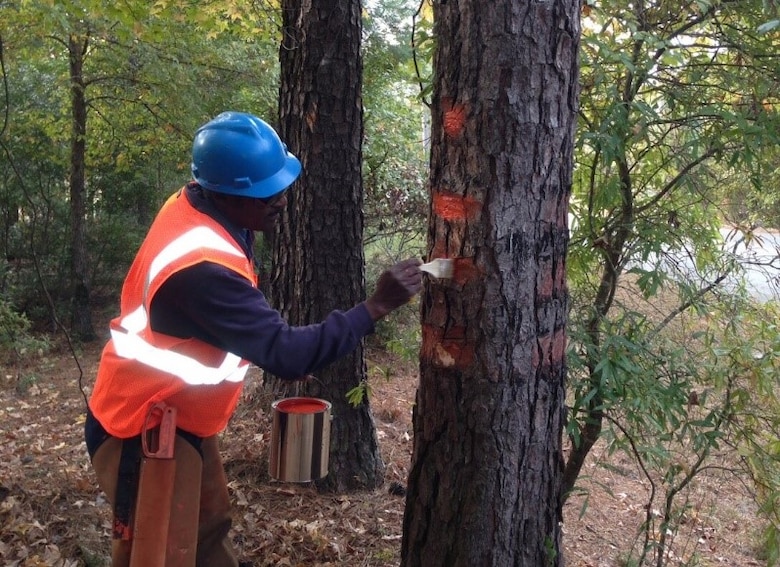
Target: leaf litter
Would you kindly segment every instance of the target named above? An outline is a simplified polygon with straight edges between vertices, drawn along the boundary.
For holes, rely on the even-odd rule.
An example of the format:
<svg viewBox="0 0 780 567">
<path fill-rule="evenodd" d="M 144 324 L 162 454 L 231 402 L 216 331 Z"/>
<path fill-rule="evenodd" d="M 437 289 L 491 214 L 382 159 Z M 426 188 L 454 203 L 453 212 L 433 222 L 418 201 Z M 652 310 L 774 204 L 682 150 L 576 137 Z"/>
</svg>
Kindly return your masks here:
<svg viewBox="0 0 780 567">
<path fill-rule="evenodd" d="M 399 565 L 405 488 L 413 444 L 411 418 L 417 383 L 417 363 L 370 350 L 371 363 L 393 370 L 372 381 L 371 402 L 386 470 L 384 486 L 375 490 L 343 494 L 320 494 L 312 484 L 290 484 L 271 481 L 267 469 L 267 441 L 270 436 L 270 401 L 260 386 L 260 372 L 252 369 L 242 403 L 224 434 L 221 445 L 234 507 L 233 541 L 241 558 L 259 566 L 361 566 L 390 567 Z M 108 565 L 111 524 L 110 509 L 95 480 L 83 442 L 84 399 L 79 389 L 78 372 L 69 354 L 63 351 L 44 370 L 36 369 L 37 381 L 20 389 L 17 374 L 0 374 L 0 562 L 7 567 L 67 567 Z M 568 567 L 617 567 L 623 565 L 627 553 L 636 543 L 645 512 L 647 488 L 629 459 L 597 445 L 586 466 L 581 485 L 587 491 L 571 497 L 564 510 L 564 553 Z M 761 526 L 748 492 L 738 480 L 716 475 L 697 481 L 683 526 L 667 559 L 669 565 L 708 565 L 749 566 L 766 564 L 757 560 L 756 539 Z M 81 355 L 85 386 L 91 386 L 102 344 L 88 345 Z"/>
</svg>

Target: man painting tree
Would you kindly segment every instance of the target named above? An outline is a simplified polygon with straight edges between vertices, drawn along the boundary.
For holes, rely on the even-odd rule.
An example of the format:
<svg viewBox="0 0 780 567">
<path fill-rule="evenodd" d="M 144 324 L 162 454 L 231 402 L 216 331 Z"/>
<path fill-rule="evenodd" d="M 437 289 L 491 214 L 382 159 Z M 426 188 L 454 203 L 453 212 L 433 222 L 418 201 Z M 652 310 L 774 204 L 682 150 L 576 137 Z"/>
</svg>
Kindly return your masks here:
<svg viewBox="0 0 780 567">
<path fill-rule="evenodd" d="M 568 241 L 567 206 L 571 186 L 573 142 L 576 116 L 579 27 L 579 3 L 573 0 L 498 0 L 487 5 L 476 0 L 434 2 L 436 43 L 430 186 L 432 201 L 429 229 L 429 256 L 455 258 L 453 279 L 431 280 L 423 294 L 422 319 L 421 381 L 415 410 L 414 449 L 407 496 L 402 549 L 402 565 L 513 565 L 560 565 L 561 437 L 564 420 L 565 328 L 568 299 L 564 269 Z"/>
</svg>

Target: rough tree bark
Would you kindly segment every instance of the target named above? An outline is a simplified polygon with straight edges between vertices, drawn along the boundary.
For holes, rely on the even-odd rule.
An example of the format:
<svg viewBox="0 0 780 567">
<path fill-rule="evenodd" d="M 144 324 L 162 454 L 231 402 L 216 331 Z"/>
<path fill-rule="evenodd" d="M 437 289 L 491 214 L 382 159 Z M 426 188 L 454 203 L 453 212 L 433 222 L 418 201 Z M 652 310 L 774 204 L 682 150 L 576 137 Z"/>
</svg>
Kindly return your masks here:
<svg viewBox="0 0 780 567">
<path fill-rule="evenodd" d="M 361 150 L 363 127 L 362 107 L 361 4 L 359 0 L 283 0 L 283 38 L 281 49 L 280 134 L 303 165 L 303 174 L 289 194 L 289 207 L 281 227 L 274 239 L 274 268 L 271 285 L 271 299 L 292 325 L 320 322 L 333 308 L 346 309 L 365 299 L 363 237 Z M 327 398 L 333 405 L 329 475 L 317 485 L 320 489 L 338 491 L 359 488 L 372 488 L 382 484 L 384 467 L 367 398 L 358 408 L 347 403 L 346 393 L 365 378 L 364 354 L 361 349 L 320 372 L 316 380 L 297 393 Z"/>
<path fill-rule="evenodd" d="M 401 564 L 407 566 L 524 566 L 560 565 L 562 445 L 564 418 L 566 325 L 568 298 L 564 265 L 568 243 L 567 212 L 572 179 L 573 148 L 578 90 L 579 3 L 575 0 L 461 0 L 433 2 L 437 45 L 432 113 L 430 256 L 456 258 L 453 280 L 430 280 L 423 292 L 421 373 L 414 418 L 414 450 L 407 494 Z"/>
</svg>

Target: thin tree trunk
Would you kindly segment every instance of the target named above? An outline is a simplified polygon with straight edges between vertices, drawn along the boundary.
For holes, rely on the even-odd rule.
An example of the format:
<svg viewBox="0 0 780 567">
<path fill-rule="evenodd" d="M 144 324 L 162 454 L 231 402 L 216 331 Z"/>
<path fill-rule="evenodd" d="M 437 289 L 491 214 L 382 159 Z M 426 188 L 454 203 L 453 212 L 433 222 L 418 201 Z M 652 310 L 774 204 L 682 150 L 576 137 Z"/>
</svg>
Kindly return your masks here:
<svg viewBox="0 0 780 567">
<path fill-rule="evenodd" d="M 450 281 L 430 280 L 423 294 L 421 374 L 414 419 L 414 449 L 407 496 L 402 547 L 402 566 L 523 566 L 561 565 L 561 489 L 566 361 L 565 356 L 568 294 L 564 267 L 568 243 L 567 212 L 572 180 L 574 131 L 576 122 L 579 27 L 579 3 L 574 0 L 492 1 L 434 2 L 437 47 L 432 121 L 430 257 L 455 257 L 455 277 Z"/>
<path fill-rule="evenodd" d="M 86 193 L 85 172 L 87 108 L 83 70 L 83 66 L 89 38 L 71 34 L 68 41 L 71 93 L 72 127 L 71 137 L 70 200 L 71 243 L 71 302 L 72 331 L 77 338 L 88 341 L 96 338 L 90 312 L 90 292 L 86 236 Z"/>
</svg>

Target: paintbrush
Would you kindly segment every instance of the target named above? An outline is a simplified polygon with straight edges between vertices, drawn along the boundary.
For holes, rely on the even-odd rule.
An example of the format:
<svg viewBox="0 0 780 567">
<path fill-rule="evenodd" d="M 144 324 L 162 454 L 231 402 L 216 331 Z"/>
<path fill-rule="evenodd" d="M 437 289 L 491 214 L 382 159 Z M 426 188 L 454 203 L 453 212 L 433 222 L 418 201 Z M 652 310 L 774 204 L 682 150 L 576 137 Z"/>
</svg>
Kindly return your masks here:
<svg viewBox="0 0 780 567">
<path fill-rule="evenodd" d="M 454 269 L 454 262 L 452 259 L 444 258 L 438 258 L 419 266 L 420 270 L 428 273 L 437 278 L 444 279 L 450 279 L 453 277 Z"/>
</svg>

